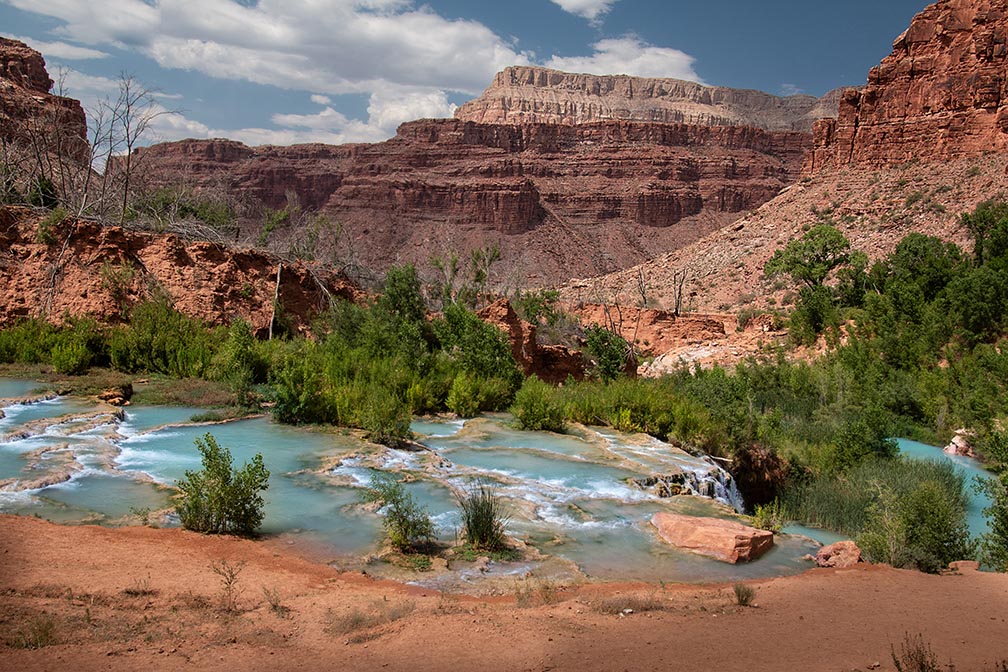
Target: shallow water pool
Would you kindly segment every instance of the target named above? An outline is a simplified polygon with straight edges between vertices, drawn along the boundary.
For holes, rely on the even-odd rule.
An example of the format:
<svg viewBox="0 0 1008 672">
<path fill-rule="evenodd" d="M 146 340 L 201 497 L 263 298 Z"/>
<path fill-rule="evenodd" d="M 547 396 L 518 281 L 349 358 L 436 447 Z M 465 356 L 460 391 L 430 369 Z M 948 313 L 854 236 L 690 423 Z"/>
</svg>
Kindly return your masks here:
<svg viewBox="0 0 1008 672">
<path fill-rule="evenodd" d="M 569 560 L 590 577 L 613 580 L 722 581 L 797 573 L 809 565 L 800 558 L 817 545 L 799 536 L 779 536 L 776 548 L 756 562 L 736 567 L 674 549 L 659 541 L 648 521 L 658 511 L 733 517 L 731 478 L 717 466 L 648 437 L 584 428 L 567 435 L 514 430 L 504 415 L 463 421 L 416 420 L 412 427 L 427 450 L 395 450 L 367 443 L 348 433 L 317 431 L 274 424 L 264 417 L 220 424 L 194 424 L 189 419 L 201 409 L 127 407 L 123 419 L 101 414 L 88 402 L 61 398 L 20 408 L 6 418 L 0 452 L 0 511 L 39 515 L 61 522 L 137 523 L 140 510 L 166 510 L 171 506 L 172 486 L 187 470 L 201 467 L 195 440 L 209 431 L 240 465 L 260 451 L 271 474 L 263 530 L 265 534 L 301 535 L 348 562 L 379 550 L 383 537 L 380 515 L 361 505 L 362 490 L 374 474 L 386 472 L 406 478 L 406 491 L 430 512 L 440 539 L 451 542 L 458 534 L 457 496 L 481 481 L 495 487 L 509 513 L 508 532 L 547 554 Z M 723 502 L 696 496 L 662 498 L 634 483 L 634 479 L 688 472 L 695 481 L 715 481 Z"/>
</svg>

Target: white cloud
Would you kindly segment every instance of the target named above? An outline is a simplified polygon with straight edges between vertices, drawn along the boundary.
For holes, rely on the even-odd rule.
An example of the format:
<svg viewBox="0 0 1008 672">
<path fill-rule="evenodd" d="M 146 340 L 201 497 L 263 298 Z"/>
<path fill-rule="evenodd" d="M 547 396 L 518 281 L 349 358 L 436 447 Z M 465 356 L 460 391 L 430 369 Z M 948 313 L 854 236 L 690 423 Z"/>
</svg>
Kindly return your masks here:
<svg viewBox="0 0 1008 672">
<path fill-rule="evenodd" d="M 496 72 L 508 65 L 528 63 L 529 59 L 480 22 L 440 17 L 428 7 L 401 0 L 335 0 L 293 3 L 288 0 L 261 0 L 250 7 L 230 0 L 161 0 L 155 5 L 139 0 L 7 0 L 23 10 L 53 17 L 65 22 L 56 32 L 85 44 L 125 46 L 136 49 L 165 67 L 199 71 L 214 77 L 234 79 L 323 94 L 373 92 L 386 85 L 417 86 L 475 94 L 481 91 Z"/>
<path fill-rule="evenodd" d="M 553 3 L 559 6 L 565 11 L 585 18 L 594 23 L 599 21 L 604 14 L 608 13 L 611 7 L 617 0 L 552 0 Z"/>
<path fill-rule="evenodd" d="M 317 104 L 322 105 L 329 105 L 332 101 L 330 97 L 322 95 L 317 94 L 313 94 L 310 98 L 311 101 Z"/>
<path fill-rule="evenodd" d="M 12 39 L 24 42 L 34 49 L 42 53 L 44 57 L 68 60 L 82 60 L 106 58 L 109 54 L 98 50 L 69 44 L 61 41 L 44 41 L 22 36 L 12 36 Z"/>
<path fill-rule="evenodd" d="M 594 52 L 591 56 L 561 57 L 554 56 L 547 63 L 548 67 L 566 71 L 597 74 L 624 74 L 644 77 L 673 78 L 693 81 L 702 83 L 702 80 L 693 69 L 695 58 L 677 49 L 653 46 L 642 41 L 636 36 L 628 35 L 621 38 L 613 38 L 600 40 L 593 45 Z"/>
<path fill-rule="evenodd" d="M 790 96 L 794 95 L 803 94 L 804 92 L 802 89 L 795 85 L 790 83 L 782 83 L 780 86 L 780 95 L 785 96 Z"/>
</svg>

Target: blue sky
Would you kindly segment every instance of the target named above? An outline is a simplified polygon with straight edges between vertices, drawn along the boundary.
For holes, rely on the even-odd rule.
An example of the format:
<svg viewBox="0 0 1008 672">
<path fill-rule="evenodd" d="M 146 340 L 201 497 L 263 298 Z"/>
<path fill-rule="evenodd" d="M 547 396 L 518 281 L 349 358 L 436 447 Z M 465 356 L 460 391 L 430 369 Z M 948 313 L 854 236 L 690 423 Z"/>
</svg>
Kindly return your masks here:
<svg viewBox="0 0 1008 672">
<path fill-rule="evenodd" d="M 503 2 L 380 0 L 0 0 L 0 35 L 22 39 L 44 53 L 52 76 L 62 70 L 65 90 L 88 106 L 115 91 L 117 77 L 125 71 L 159 93 L 158 104 L 172 113 L 158 116 L 147 141 L 159 141 L 193 137 L 229 137 L 251 144 L 370 142 L 391 137 L 400 122 L 421 117 L 450 116 L 455 106 L 479 94 L 502 67 L 522 62 L 575 71 L 672 77 L 781 94 L 802 92 L 818 95 L 838 86 L 863 84 L 868 70 L 890 52 L 892 41 L 927 3 L 922 0 L 849 0 L 842 2 L 767 0 L 652 1 L 648 0 L 510 0 Z"/>
</svg>

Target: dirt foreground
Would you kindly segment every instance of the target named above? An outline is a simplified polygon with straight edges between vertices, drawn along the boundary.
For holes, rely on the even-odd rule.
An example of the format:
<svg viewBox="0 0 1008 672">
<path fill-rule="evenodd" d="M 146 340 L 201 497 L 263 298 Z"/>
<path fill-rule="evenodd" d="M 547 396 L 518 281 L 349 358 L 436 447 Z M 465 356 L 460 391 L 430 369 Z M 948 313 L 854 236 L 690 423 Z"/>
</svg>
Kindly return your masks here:
<svg viewBox="0 0 1008 672">
<path fill-rule="evenodd" d="M 0 516 L 0 670 L 339 669 L 362 670 L 644 670 L 894 670 L 890 646 L 902 647 L 906 634 L 921 635 L 943 663 L 954 662 L 958 671 L 991 669 L 1008 656 L 1008 576 L 970 571 L 940 577 L 866 564 L 850 570 L 812 570 L 799 576 L 754 582 L 754 607 L 738 607 L 732 586 L 593 584 L 562 588 L 530 578 L 516 581 L 514 595 L 493 598 L 448 595 L 346 572 L 296 556 L 283 542 L 209 537 L 174 529 L 61 526 L 28 517 Z M 239 568 L 230 595 L 221 575 Z"/>
</svg>

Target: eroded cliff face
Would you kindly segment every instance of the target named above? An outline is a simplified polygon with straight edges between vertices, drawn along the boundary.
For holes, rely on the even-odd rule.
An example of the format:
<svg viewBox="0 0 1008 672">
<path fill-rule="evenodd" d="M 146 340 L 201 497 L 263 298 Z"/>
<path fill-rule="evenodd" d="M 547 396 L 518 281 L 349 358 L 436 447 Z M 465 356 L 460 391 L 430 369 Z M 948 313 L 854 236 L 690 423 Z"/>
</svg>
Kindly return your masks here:
<svg viewBox="0 0 1008 672">
<path fill-rule="evenodd" d="M 847 165 L 888 166 L 913 160 L 940 161 L 1008 150 L 1008 4 L 1003 0 L 943 0 L 927 7 L 913 19 L 909 28 L 894 41 L 892 54 L 869 72 L 866 88 L 842 92 L 837 119 L 819 121 L 814 128 L 814 150 L 805 163 L 805 172 L 811 173 Z"/>
<path fill-rule="evenodd" d="M 36 317 L 58 322 L 69 316 L 89 316 L 104 322 L 119 323 L 128 307 L 159 294 L 168 296 L 178 311 L 215 325 L 228 324 L 237 317 L 247 320 L 258 334 L 265 335 L 273 318 L 274 295 L 284 306 L 284 318 L 297 330 L 305 332 L 313 317 L 327 306 L 328 295 L 354 300 L 363 296 L 355 286 L 331 272 L 312 272 L 304 264 L 291 264 L 259 251 L 229 249 L 204 241 L 187 241 L 173 235 L 155 235 L 69 218 L 48 228 L 49 242 L 40 242 L 37 235 L 41 215 L 27 208 L 9 206 L 0 208 L 0 287 L 0 325 L 8 325 L 20 318 Z"/>
<path fill-rule="evenodd" d="M 820 118 L 836 116 L 840 88 L 820 98 L 804 95 L 780 97 L 758 91 L 706 86 L 685 80 L 635 77 L 624 75 L 598 75 L 567 73 L 540 67 L 514 66 L 501 71 L 482 95 L 458 108 L 454 116 L 460 120 L 491 124 L 526 124 L 535 123 L 571 125 L 621 120 L 711 126 L 735 125 L 749 126 L 776 131 L 810 131 L 814 122 Z"/>
<path fill-rule="evenodd" d="M 303 207 L 320 210 L 343 227 L 345 244 L 352 244 L 359 262 L 379 269 L 408 260 L 425 267 L 432 257 L 498 243 L 504 254 L 503 268 L 521 282 L 552 283 L 589 272 L 606 272 L 690 241 L 728 221 L 734 213 L 758 207 L 795 179 L 810 137 L 804 133 L 735 126 L 715 127 L 618 121 L 567 126 L 554 124 L 503 125 L 447 120 L 422 120 L 403 124 L 394 139 L 374 145 L 249 147 L 228 140 L 186 141 L 156 145 L 139 151 L 135 158 L 152 186 L 184 181 L 200 188 L 219 184 L 279 209 L 293 192 Z"/>
<path fill-rule="evenodd" d="M 0 137 L 6 140 L 27 140 L 30 135 L 50 135 L 57 130 L 65 137 L 85 141 L 87 136 L 85 113 L 79 101 L 50 94 L 53 82 L 48 73 L 42 55 L 22 42 L 0 37 Z M 76 151 L 82 149 L 78 143 Z"/>
</svg>

